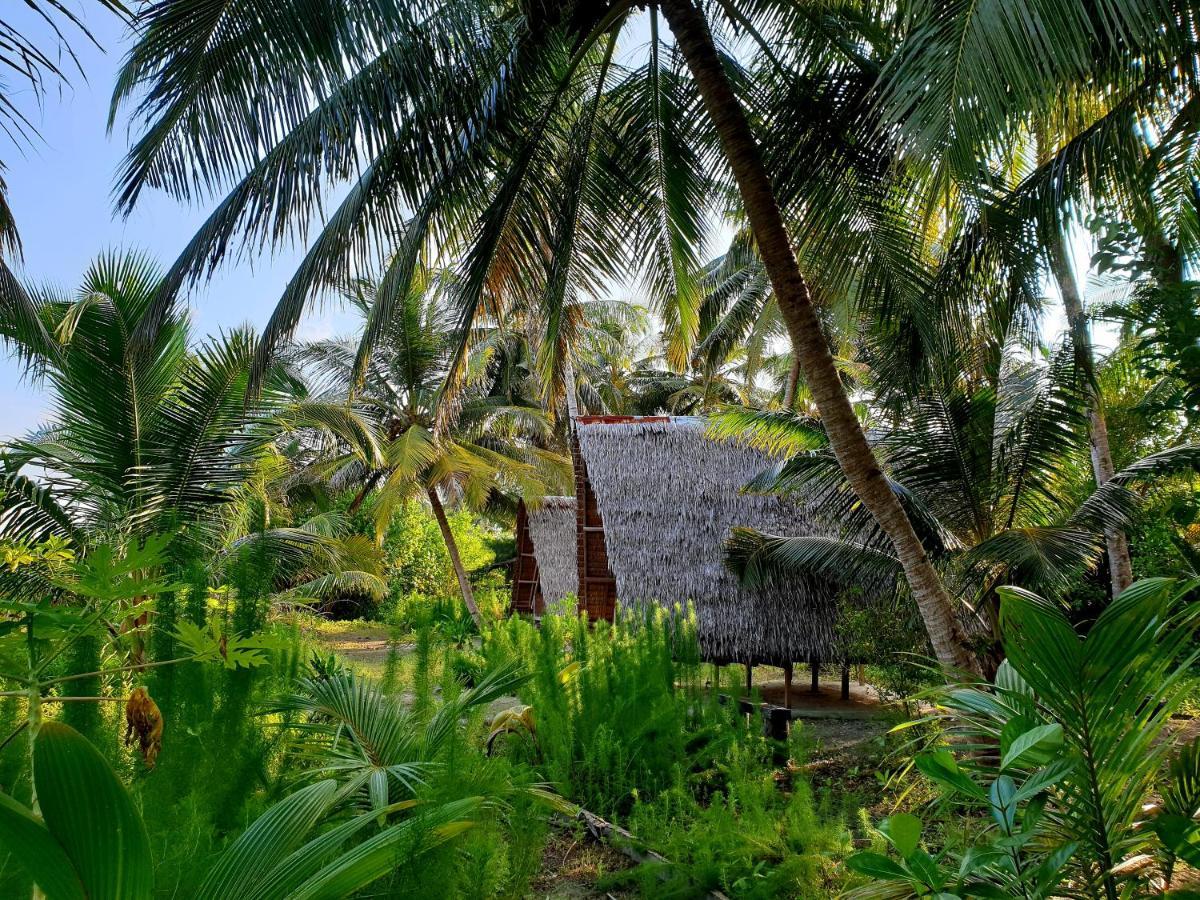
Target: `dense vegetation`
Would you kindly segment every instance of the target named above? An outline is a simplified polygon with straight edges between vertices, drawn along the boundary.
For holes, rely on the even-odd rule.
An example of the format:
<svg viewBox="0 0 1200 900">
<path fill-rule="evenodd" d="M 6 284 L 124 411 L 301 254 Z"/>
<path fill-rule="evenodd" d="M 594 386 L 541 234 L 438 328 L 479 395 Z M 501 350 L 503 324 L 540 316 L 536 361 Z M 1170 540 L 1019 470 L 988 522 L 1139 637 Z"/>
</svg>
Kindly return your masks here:
<svg viewBox="0 0 1200 900">
<path fill-rule="evenodd" d="M 83 74 L 71 49 L 93 39 L 88 16 L 113 16 L 129 33 L 110 118 L 130 140 L 115 192 L 120 213 L 154 190 L 212 210 L 194 239 L 165 267 L 132 251 L 101 252 L 70 293 L 22 277 L 19 220 L 0 181 L 0 339 L 51 405 L 43 425 L 0 446 L 0 895 L 53 898 L 513 897 L 631 894 L 656 897 L 1185 897 L 1200 884 L 1200 494 L 1200 309 L 1194 261 L 1200 248 L 1200 6 L 1190 0 L 571 2 L 447 0 L 26 0 L 32 23 L 0 13 L 0 128 L 19 148 L 38 139 L 24 101 Z M 818 716 L 776 734 L 758 706 L 774 677 L 703 659 L 692 608 L 622 608 L 613 622 L 589 622 L 568 598 L 534 622 L 508 612 L 517 504 L 573 491 L 572 419 L 579 414 L 704 415 L 711 438 L 757 446 L 777 459 L 743 489 L 797 501 L 822 528 L 813 534 L 729 533 L 725 564 L 747 586 L 779 577 L 835 584 L 839 654 L 855 663 L 878 717 L 854 726 Z M 275 306 L 265 327 L 196 334 L 188 293 L 221 265 L 300 240 L 307 251 L 281 297 L 240 299 Z M 350 334 L 311 342 L 295 337 L 304 314 L 324 299 L 355 315 Z"/>
</svg>

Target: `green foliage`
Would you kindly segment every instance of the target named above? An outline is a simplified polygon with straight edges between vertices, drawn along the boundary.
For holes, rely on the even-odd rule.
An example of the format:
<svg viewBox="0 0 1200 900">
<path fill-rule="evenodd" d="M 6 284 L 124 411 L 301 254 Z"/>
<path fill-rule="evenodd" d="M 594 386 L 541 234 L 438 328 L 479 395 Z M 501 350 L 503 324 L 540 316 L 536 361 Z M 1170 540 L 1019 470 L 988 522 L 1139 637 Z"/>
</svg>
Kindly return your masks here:
<svg viewBox="0 0 1200 900">
<path fill-rule="evenodd" d="M 915 692 L 931 685 L 931 673 L 928 666 L 929 646 L 924 627 L 912 605 L 904 603 L 900 597 L 886 594 L 881 597 L 864 598 L 860 590 L 845 591 L 839 599 L 838 635 L 839 649 L 845 658 L 860 662 L 870 661 L 868 679 L 884 700 L 900 700 L 906 702 Z"/>
<path fill-rule="evenodd" d="M 140 900 L 151 897 L 154 871 L 146 828 L 123 784 L 97 751 L 82 735 L 65 725 L 49 721 L 41 726 L 34 743 L 34 781 L 38 807 L 33 813 L 9 797 L 0 793 L 0 840 L 30 872 L 34 880 L 49 899 Z"/>
<path fill-rule="evenodd" d="M 301 740 L 294 749 L 302 781 L 311 781 L 272 806 L 235 840 L 208 872 L 199 897 L 342 897 L 374 882 L 388 895 L 464 897 L 522 896 L 536 864 L 541 826 L 507 824 L 522 817 L 538 819 L 528 805 L 534 802 L 562 805 L 507 761 L 487 759 L 478 741 L 481 708 L 517 687 L 523 678 L 514 664 L 490 671 L 473 689 L 465 690 L 450 677 L 440 683 L 441 700 L 405 705 L 397 695 L 383 692 L 378 685 L 348 673 L 324 673 L 301 681 L 287 697 L 269 708 L 293 726 Z M 429 652 L 418 664 L 418 678 L 430 680 Z M 510 852 L 506 834 L 523 835 Z"/>
<path fill-rule="evenodd" d="M 393 513 L 383 537 L 383 548 L 389 593 L 381 612 L 382 617 L 398 624 L 411 626 L 420 622 L 427 607 L 440 598 L 459 598 L 459 589 L 450 558 L 436 521 L 426 505 L 414 499 L 399 505 Z M 492 544 L 493 534 L 479 525 L 469 510 L 459 509 L 448 516 L 464 567 L 471 573 L 493 563 L 496 557 Z M 482 609 L 486 597 L 478 598 Z M 363 509 L 371 509 L 369 499 Z"/>
<path fill-rule="evenodd" d="M 1155 828 L 1142 827 L 1143 806 L 1153 790 L 1172 743 L 1161 739 L 1170 716 L 1186 698 L 1189 670 L 1197 655 L 1192 636 L 1200 616 L 1196 582 L 1149 578 L 1129 587 L 1103 611 L 1084 638 L 1075 634 L 1061 607 L 1019 589 L 1005 589 L 1001 611 L 1007 658 L 992 684 L 968 684 L 945 689 L 938 698 L 953 750 L 941 748 L 916 756 L 916 767 L 940 786 L 956 807 L 985 814 L 994 824 L 960 854 L 947 850 L 937 859 L 891 836 L 901 862 L 869 855 L 853 858 L 856 870 L 905 890 L 893 896 L 923 896 L 940 891 L 967 896 L 1055 896 L 1059 882 L 1066 880 L 1086 896 L 1115 897 L 1146 889 L 1150 871 L 1123 864 L 1143 853 L 1182 857 L 1200 837 L 1200 827 L 1191 822 L 1197 773 L 1194 749 L 1180 756 L 1173 766 L 1169 816 Z"/>
<path fill-rule="evenodd" d="M 526 759 L 571 801 L 629 826 L 642 849 L 652 849 L 672 861 L 668 870 L 653 862 L 615 881 L 636 881 L 647 897 L 694 897 L 716 889 L 741 897 L 828 897 L 834 859 L 844 851 L 848 836 L 838 809 L 818 804 L 797 769 L 778 770 L 780 759 L 801 756 L 804 738 L 797 729 L 788 747 L 764 737 L 756 717 L 748 721 L 704 684 L 692 616 L 680 609 L 672 616 L 657 608 L 619 617 L 613 625 L 559 612 L 542 617 L 540 628 L 521 618 L 506 620 L 487 633 L 482 651 L 492 667 L 514 658 L 527 660 L 533 675 L 517 692 L 525 705 L 496 717 L 491 745 L 516 758 Z"/>
<path fill-rule="evenodd" d="M 711 698 L 703 698 L 694 618 L 680 611 L 673 618 L 652 610 L 642 615 L 627 615 L 612 625 L 572 615 L 545 615 L 539 627 L 516 617 L 501 622 L 486 636 L 483 653 L 493 667 L 509 660 L 525 660 L 533 675 L 520 691 L 521 699 L 535 709 L 538 757 L 543 774 L 568 797 L 603 815 L 629 811 L 638 792 L 650 796 L 673 783 L 676 765 L 716 740 L 733 717 Z"/>
<path fill-rule="evenodd" d="M 208 864 L 227 843 L 284 791 L 288 783 L 286 763 L 287 742 L 279 727 L 283 719 L 259 716 L 262 706 L 293 687 L 299 677 L 303 650 L 294 634 L 276 631 L 273 635 L 276 647 L 267 654 L 268 663 L 248 669 L 190 662 L 150 670 L 145 683 L 160 709 L 164 724 L 162 748 L 153 771 L 146 771 L 139 761 L 121 757 L 148 828 L 156 858 L 156 882 L 161 896 L 192 897 Z M 122 726 L 115 716 L 106 723 L 114 733 Z"/>
<path fill-rule="evenodd" d="M 843 822 L 846 810 L 816 800 L 807 782 L 793 774 L 785 775 L 774 766 L 774 748 L 748 729 L 739 729 L 736 739 L 721 757 L 712 759 L 707 770 L 680 773 L 676 784 L 651 801 L 639 801 L 629 815 L 629 828 L 639 841 L 667 857 L 668 864 L 647 863 L 634 872 L 645 897 L 694 897 L 718 890 L 737 898 L 823 898 L 831 895 L 836 884 L 835 861 L 849 848 L 849 833 Z M 793 758 L 801 758 L 798 726 L 791 748 Z"/>
</svg>

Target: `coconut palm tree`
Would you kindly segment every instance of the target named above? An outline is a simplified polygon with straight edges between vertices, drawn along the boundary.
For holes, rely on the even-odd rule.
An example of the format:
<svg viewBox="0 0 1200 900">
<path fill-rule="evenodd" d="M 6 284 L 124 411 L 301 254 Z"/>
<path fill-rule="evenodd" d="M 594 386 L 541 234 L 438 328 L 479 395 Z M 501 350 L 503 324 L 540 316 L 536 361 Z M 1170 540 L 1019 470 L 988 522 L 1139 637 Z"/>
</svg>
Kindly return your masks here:
<svg viewBox="0 0 1200 900">
<path fill-rule="evenodd" d="M 916 397 L 891 426 L 873 429 L 874 442 L 894 492 L 906 507 L 939 569 L 990 638 L 997 639 L 998 587 L 1015 583 L 1054 596 L 1064 596 L 1104 549 L 1106 527 L 1127 525 L 1141 504 L 1133 486 L 1200 464 L 1200 447 L 1178 446 L 1131 463 L 1100 487 L 1090 481 L 1087 414 L 1090 392 L 1075 370 L 1076 356 L 1069 345 L 1044 365 L 1012 354 L 997 384 L 963 378 L 956 386 Z M 895 582 L 902 570 L 881 531 L 858 504 L 815 422 L 786 413 L 729 412 L 718 429 L 778 449 L 791 448 L 793 455 L 755 480 L 752 489 L 788 494 L 809 500 L 837 537 L 794 537 L 739 531 L 728 547 L 731 566 L 750 581 L 768 572 L 799 572 L 872 585 Z"/>
<path fill-rule="evenodd" d="M 882 76 L 878 96 L 880 118 L 900 129 L 907 153 L 942 162 L 949 171 L 978 166 L 978 160 L 996 160 L 995 172 L 979 182 L 979 201 L 999 213 L 991 240 L 1009 241 L 1021 230 L 1034 230 L 1042 245 L 1036 251 L 1059 289 L 1079 359 L 1079 374 L 1094 386 L 1090 430 L 1095 483 L 1102 484 L 1113 475 L 1112 453 L 1097 391 L 1088 322 L 1071 260 L 1070 235 L 1088 213 L 1101 206 L 1136 224 L 1145 237 L 1146 254 L 1164 271 L 1179 271 L 1178 261 L 1195 250 L 1194 158 L 1197 146 L 1196 111 L 1200 108 L 1194 35 L 1197 9 L 1190 3 L 1119 2 L 1088 4 L 985 3 L 927 5 L 915 9 L 911 35 Z M 1110 528 L 1106 538 L 1113 594 L 1125 589 L 1132 579 L 1125 534 Z"/>
<path fill-rule="evenodd" d="M 418 492 L 423 493 L 440 528 L 465 604 L 478 623 L 480 613 L 449 522 L 443 496 L 482 510 L 505 489 L 529 498 L 561 490 L 571 476 L 566 456 L 551 449 L 551 427 L 537 402 L 515 396 L 510 388 L 516 379 L 500 377 L 496 369 L 511 366 L 498 352 L 505 344 L 499 331 L 480 341 L 467 361 L 467 376 L 455 382 L 451 377 L 457 339 L 448 293 L 455 281 L 452 273 L 420 269 L 372 350 L 361 379 L 355 379 L 357 337 L 316 341 L 296 346 L 287 354 L 292 365 L 309 377 L 317 397 L 331 400 L 350 397 L 364 428 L 379 434 L 379 458 L 365 457 L 360 447 L 344 445 L 313 463 L 341 485 L 357 485 L 352 511 L 374 490 L 377 494 L 374 510 L 381 532 L 399 503 Z M 377 302 L 375 283 L 359 280 L 347 296 L 352 306 L 368 319 Z"/>
<path fill-rule="evenodd" d="M 172 304 L 143 343 L 132 339 L 145 320 L 162 280 L 160 270 L 143 255 L 110 253 L 95 260 L 73 296 L 45 290 L 29 290 L 40 327 L 31 333 L 22 317 L 0 316 L 0 332 L 18 347 L 48 389 L 53 406 L 49 422 L 34 433 L 7 443 L 0 454 L 0 533 L 11 539 L 41 539 L 53 534 L 84 540 L 188 531 L 215 544 L 227 530 L 219 509 L 232 502 L 254 477 L 277 437 L 295 429 L 343 435 L 346 442 L 366 442 L 342 409 L 313 401 L 297 402 L 293 384 L 280 372 L 273 373 L 264 392 L 248 393 L 255 338 L 243 328 L 193 346 L 188 311 Z"/>
<path fill-rule="evenodd" d="M 148 341 L 135 347 L 130 340 L 150 307 L 161 277 L 155 266 L 142 256 L 109 254 L 93 263 L 74 297 L 43 291 L 30 292 L 44 330 L 29 336 L 19 319 L 0 317 L 0 329 L 34 361 L 55 404 L 49 425 L 4 447 L 5 530 L 8 537 L 42 537 L 49 533 L 153 532 L 200 519 L 244 480 L 257 450 L 270 440 L 269 432 L 258 428 L 277 396 L 273 390 L 254 400 L 246 392 L 255 341 L 247 330 L 238 330 L 190 349 L 187 312 L 174 307 L 161 317 Z M 27 469 L 42 470 L 36 487 L 22 472 Z"/>
</svg>

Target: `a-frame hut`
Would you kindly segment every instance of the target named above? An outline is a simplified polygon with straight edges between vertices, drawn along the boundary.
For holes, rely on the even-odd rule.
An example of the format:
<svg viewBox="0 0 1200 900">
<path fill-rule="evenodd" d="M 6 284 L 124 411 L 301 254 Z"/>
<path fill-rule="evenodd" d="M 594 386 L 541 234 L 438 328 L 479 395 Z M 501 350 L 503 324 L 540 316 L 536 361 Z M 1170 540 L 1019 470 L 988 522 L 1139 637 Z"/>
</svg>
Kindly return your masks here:
<svg viewBox="0 0 1200 900">
<path fill-rule="evenodd" d="M 800 507 L 781 497 L 746 493 L 741 488 L 775 461 L 761 451 L 735 443 L 709 439 L 702 419 L 675 417 L 596 417 L 576 418 L 575 457 L 579 604 L 593 618 L 611 618 L 618 603 L 695 604 L 702 652 L 713 662 L 791 666 L 792 661 L 834 660 L 835 586 L 791 579 L 745 588 L 724 564 L 724 546 L 734 526 L 743 526 L 777 534 L 798 535 L 815 533 L 813 525 Z"/>
</svg>

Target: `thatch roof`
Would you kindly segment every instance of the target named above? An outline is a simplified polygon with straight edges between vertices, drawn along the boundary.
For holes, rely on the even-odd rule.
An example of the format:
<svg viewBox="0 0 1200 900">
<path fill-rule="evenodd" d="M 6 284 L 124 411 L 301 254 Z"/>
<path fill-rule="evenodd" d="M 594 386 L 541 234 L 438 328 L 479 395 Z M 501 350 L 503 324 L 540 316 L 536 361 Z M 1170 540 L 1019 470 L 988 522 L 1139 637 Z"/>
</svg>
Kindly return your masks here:
<svg viewBox="0 0 1200 900">
<path fill-rule="evenodd" d="M 769 580 L 753 588 L 743 587 L 724 564 L 724 544 L 734 526 L 745 526 L 776 534 L 814 534 L 815 528 L 800 507 L 781 497 L 741 493 L 741 488 L 775 461 L 759 450 L 708 438 L 703 421 L 691 418 L 613 423 L 580 421 L 577 428 L 579 446 L 604 527 L 607 556 L 621 606 L 649 602 L 671 605 L 691 602 L 696 606 L 701 644 L 706 656 L 717 661 L 778 663 L 833 656 L 835 589 L 831 586 Z"/>
<path fill-rule="evenodd" d="M 573 496 L 549 496 L 539 503 L 527 507 L 528 527 L 533 544 L 544 603 L 549 604 L 557 602 L 566 596 L 578 594 L 577 540 L 576 533 L 576 502 Z"/>
</svg>

